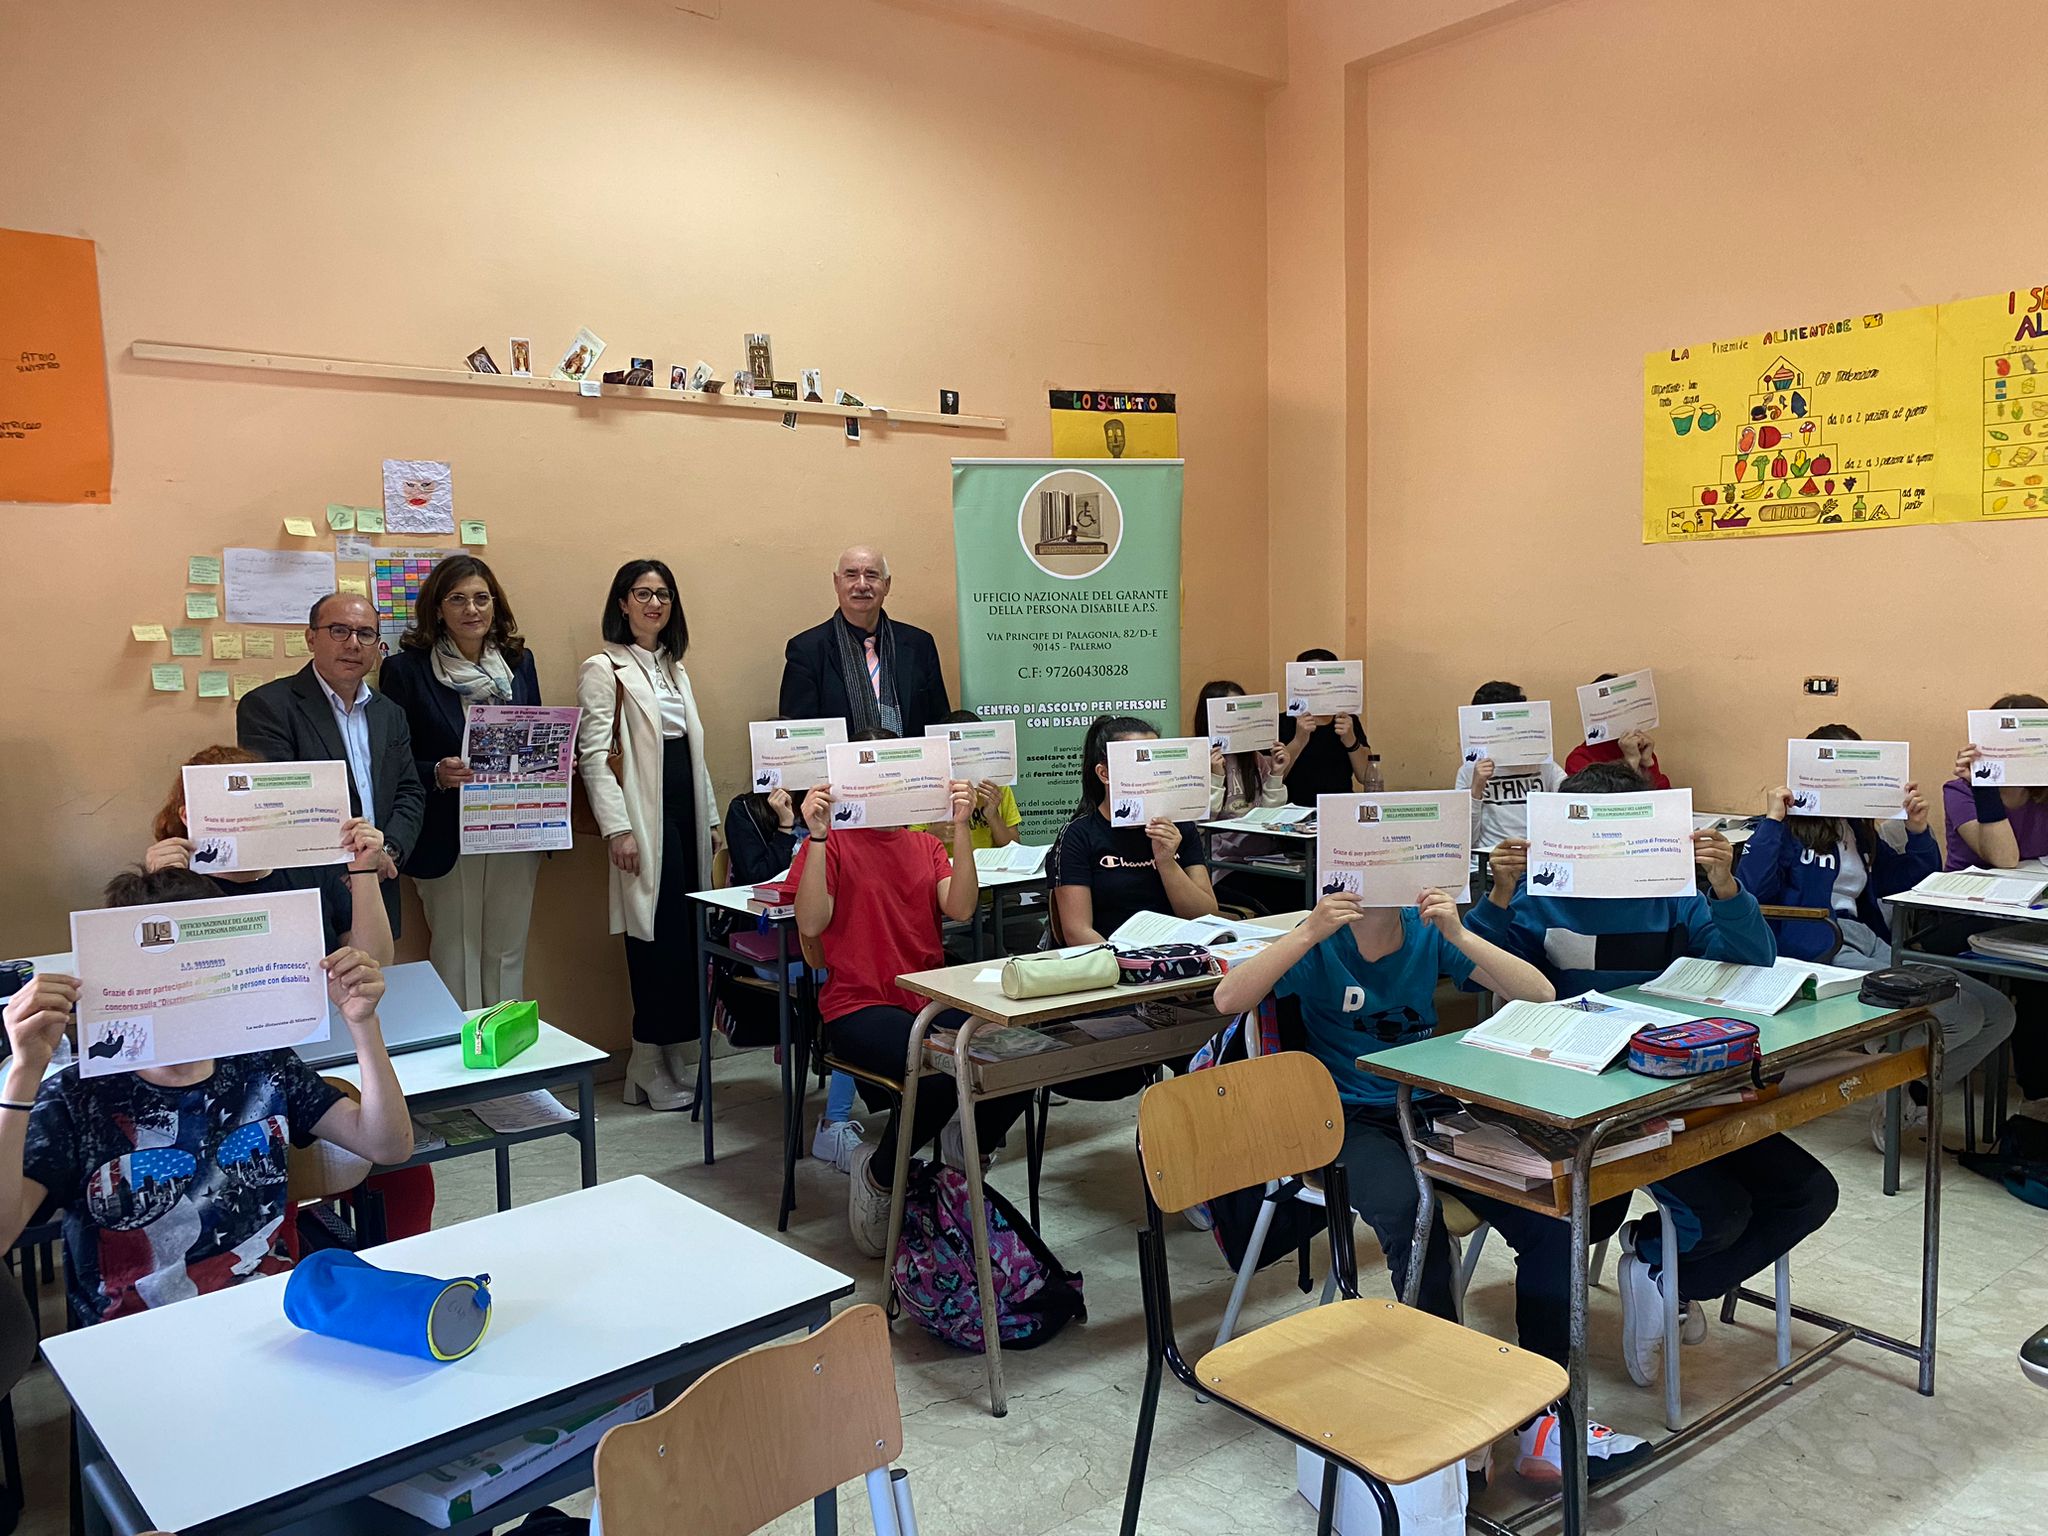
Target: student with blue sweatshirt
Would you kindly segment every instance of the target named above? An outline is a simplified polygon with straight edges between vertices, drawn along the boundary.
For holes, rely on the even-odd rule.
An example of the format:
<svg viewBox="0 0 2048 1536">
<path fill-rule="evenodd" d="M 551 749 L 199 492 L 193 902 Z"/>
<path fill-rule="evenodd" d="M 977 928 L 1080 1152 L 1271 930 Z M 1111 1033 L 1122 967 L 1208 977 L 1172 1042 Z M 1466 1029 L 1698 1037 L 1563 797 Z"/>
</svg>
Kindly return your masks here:
<svg viewBox="0 0 2048 1536">
<path fill-rule="evenodd" d="M 1473 931 L 1543 969 L 1563 997 L 1643 983 L 1683 956 L 1769 966 L 1776 958 L 1776 943 L 1755 899 L 1733 876 L 1733 848 L 1719 831 L 1693 833 L 1696 856 L 1711 895 L 1613 900 L 1534 895 L 1521 887 L 1528 844 L 1518 840 L 1495 849 L 1493 890 L 1466 917 Z M 1656 1192 L 1672 1207 L 1680 1255 L 1679 1285 L 1685 1342 L 1698 1343 L 1706 1334 L 1706 1303 L 1760 1272 L 1824 1224 L 1836 1207 L 1838 1188 L 1825 1167 L 1786 1136 L 1775 1135 L 1658 1183 Z M 1663 1231 L 1654 1213 L 1622 1227 L 1624 1254 L 1619 1267 L 1623 1306 L 1624 1360 L 1633 1380 L 1647 1387 L 1661 1366 Z M 1640 793 L 1649 785 L 1622 764 L 1597 764 L 1565 778 L 1560 792 L 1579 795 Z"/>
<path fill-rule="evenodd" d="M 1892 965 L 1892 948 L 1883 902 L 1941 869 L 1942 853 L 1929 827 L 1929 808 L 1915 783 L 1904 788 L 1901 820 L 1873 821 L 1791 815 L 1792 793 L 1782 784 L 1766 793 L 1764 818 L 1757 822 L 1736 873 L 1738 880 L 1761 904 L 1813 908 L 1830 912 L 1841 935 L 1840 949 L 1828 954 L 1835 933 L 1825 924 L 1809 920 L 1774 920 L 1771 924 L 1780 954 L 1868 972 Z M 1959 973 L 1960 992 L 1933 1008 L 1943 1035 L 1942 1087 L 1961 1082 L 2012 1033 L 2016 1016 L 2011 999 L 1981 978 Z M 1927 1115 L 1924 1084 L 1912 1083 L 1903 1126 L 1924 1136 Z M 1862 740 L 1847 725 L 1829 724 L 1810 733 L 1811 740 Z M 1884 1143 L 1884 1107 L 1881 1099 L 1873 1106 L 1872 1135 L 1881 1151 Z"/>
</svg>

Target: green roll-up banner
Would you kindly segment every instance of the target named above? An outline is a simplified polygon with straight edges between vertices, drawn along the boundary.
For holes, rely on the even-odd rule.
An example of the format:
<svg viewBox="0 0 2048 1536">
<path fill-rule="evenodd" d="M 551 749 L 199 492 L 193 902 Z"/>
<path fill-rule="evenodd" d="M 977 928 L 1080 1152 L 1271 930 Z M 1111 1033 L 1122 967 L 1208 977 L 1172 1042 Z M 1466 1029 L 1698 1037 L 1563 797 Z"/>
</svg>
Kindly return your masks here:
<svg viewBox="0 0 2048 1536">
<path fill-rule="evenodd" d="M 1055 834 L 1079 801 L 1079 755 L 1087 727 L 1100 714 L 1131 714 L 1148 720 L 1167 736 L 1183 734 L 1180 700 L 1181 517 L 1183 460 L 953 460 L 961 692 L 967 706 L 988 719 L 1016 719 L 1021 777 L 1016 792 L 1027 840 L 1041 843 Z"/>
</svg>

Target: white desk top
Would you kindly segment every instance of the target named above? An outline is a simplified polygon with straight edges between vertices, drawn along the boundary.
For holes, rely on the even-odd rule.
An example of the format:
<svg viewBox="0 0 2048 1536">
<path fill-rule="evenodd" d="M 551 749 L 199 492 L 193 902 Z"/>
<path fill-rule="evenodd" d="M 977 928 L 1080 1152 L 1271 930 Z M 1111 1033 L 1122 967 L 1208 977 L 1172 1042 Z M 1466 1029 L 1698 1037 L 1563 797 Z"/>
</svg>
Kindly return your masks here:
<svg viewBox="0 0 2048 1536">
<path fill-rule="evenodd" d="M 1944 910 L 2007 922 L 2048 922 L 2048 907 L 2039 908 L 2015 904 L 1978 901 L 1909 890 L 1883 898 L 1885 902 L 1912 906 L 1918 908 Z"/>
<path fill-rule="evenodd" d="M 492 1069 L 464 1067 L 460 1043 L 400 1053 L 391 1058 L 401 1090 L 410 1100 L 452 1088 L 473 1086 L 481 1082 L 606 1060 L 606 1053 L 542 1021 L 536 1043 L 503 1067 Z M 359 1063 L 352 1061 L 319 1068 L 321 1075 L 339 1078 L 361 1087 Z"/>
<path fill-rule="evenodd" d="M 688 899 L 749 916 L 760 916 L 749 907 L 752 888 L 748 886 L 730 886 L 688 893 Z M 978 875 L 978 885 L 982 891 L 1047 884 L 1049 878 L 1044 869 L 1029 873 L 1009 871 L 983 872 Z"/>
<path fill-rule="evenodd" d="M 1317 834 L 1312 830 L 1300 830 L 1295 828 L 1237 818 L 1202 821 L 1198 824 L 1204 831 L 1222 831 L 1264 834 L 1307 842 L 1314 842 Z"/>
<path fill-rule="evenodd" d="M 152 1311 L 47 1338 L 43 1346 L 54 1370 L 153 1523 L 166 1530 L 184 1529 L 284 1494 L 775 1313 L 846 1294 L 854 1283 L 846 1277 L 645 1177 L 634 1176 L 388 1244 L 374 1254 L 380 1266 L 448 1277 L 489 1272 L 494 1303 L 491 1328 L 474 1355 L 439 1365 L 301 1332 L 282 1315 L 282 1274 Z"/>
</svg>

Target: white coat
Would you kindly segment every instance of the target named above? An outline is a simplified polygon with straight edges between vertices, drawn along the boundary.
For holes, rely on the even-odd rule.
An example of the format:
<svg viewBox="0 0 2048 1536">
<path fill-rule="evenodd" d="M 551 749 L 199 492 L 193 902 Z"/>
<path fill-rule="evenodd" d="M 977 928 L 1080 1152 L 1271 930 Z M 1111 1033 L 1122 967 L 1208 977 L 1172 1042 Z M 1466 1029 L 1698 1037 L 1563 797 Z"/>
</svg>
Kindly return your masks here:
<svg viewBox="0 0 2048 1536">
<path fill-rule="evenodd" d="M 661 877 L 664 743 L 659 703 L 649 679 L 629 646 L 607 642 L 601 652 L 586 659 L 578 671 L 578 701 L 582 709 L 577 748 L 578 765 L 586 795 L 601 832 L 608 836 L 629 830 L 638 842 L 640 873 L 629 877 L 614 864 L 610 868 L 610 931 L 652 942 Z M 703 888 L 711 885 L 713 834 L 719 812 L 705 758 L 705 736 L 686 670 L 677 662 L 672 670 L 685 704 L 688 743 L 696 785 L 697 874 Z M 615 780 L 605 760 L 614 740 L 614 717 L 620 683 L 626 701 L 618 739 L 623 749 L 622 780 Z"/>
</svg>

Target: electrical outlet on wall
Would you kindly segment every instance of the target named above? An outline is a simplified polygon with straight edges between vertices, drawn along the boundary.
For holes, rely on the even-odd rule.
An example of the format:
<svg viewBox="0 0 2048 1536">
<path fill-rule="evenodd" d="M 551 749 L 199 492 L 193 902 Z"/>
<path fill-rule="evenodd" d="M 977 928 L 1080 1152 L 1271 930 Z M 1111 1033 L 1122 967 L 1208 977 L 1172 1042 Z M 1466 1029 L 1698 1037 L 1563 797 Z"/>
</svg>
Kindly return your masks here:
<svg viewBox="0 0 2048 1536">
<path fill-rule="evenodd" d="M 1804 680 L 1804 692 L 1809 695 L 1824 696 L 1836 695 L 1839 691 L 1839 680 L 1833 677 L 1811 676 Z"/>
</svg>

